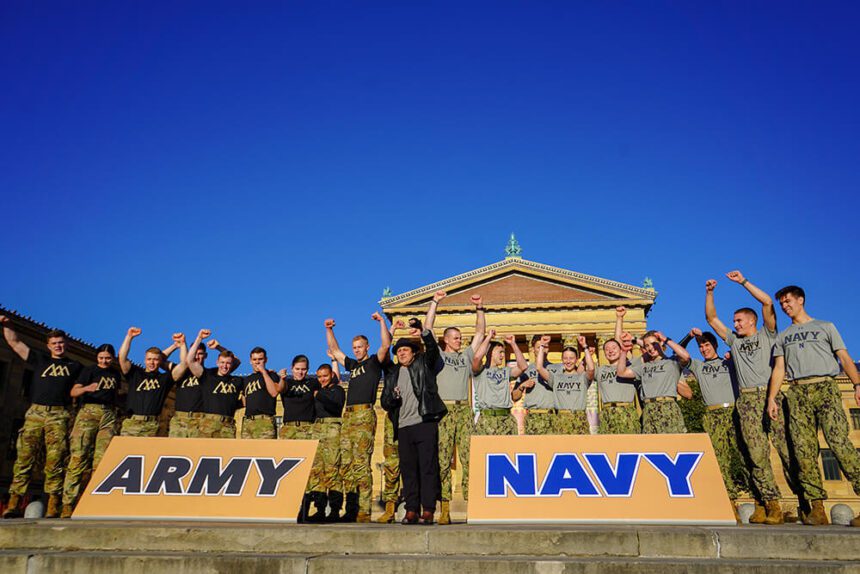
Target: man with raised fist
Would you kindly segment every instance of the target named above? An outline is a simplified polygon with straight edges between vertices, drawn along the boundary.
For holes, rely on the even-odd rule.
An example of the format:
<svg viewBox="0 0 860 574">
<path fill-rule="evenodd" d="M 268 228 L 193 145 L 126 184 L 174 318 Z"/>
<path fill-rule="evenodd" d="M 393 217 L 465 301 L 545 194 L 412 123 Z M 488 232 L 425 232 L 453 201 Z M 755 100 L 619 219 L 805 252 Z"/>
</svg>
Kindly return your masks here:
<svg viewBox="0 0 860 574">
<path fill-rule="evenodd" d="M 265 349 L 261 347 L 255 347 L 250 354 L 250 362 L 254 372 L 250 375 L 242 377 L 242 389 L 241 394 L 245 407 L 241 433 L 241 439 L 276 439 L 275 423 L 276 400 L 282 390 L 280 383 L 280 378 L 276 372 L 267 370 L 267 354 Z"/>
<path fill-rule="evenodd" d="M 188 368 L 199 380 L 202 398 L 202 414 L 199 420 L 197 436 L 201 438 L 236 438 L 235 412 L 241 405 L 239 397 L 243 382 L 241 378 L 233 375 L 234 362 L 238 360 L 232 352 L 225 349 L 220 352 L 215 368 L 205 369 L 202 364 L 196 360 L 197 352 L 203 341 L 211 335 L 210 329 L 201 329 L 185 358 Z M 214 340 L 208 345 L 210 349 L 219 348 L 219 344 Z"/>
</svg>

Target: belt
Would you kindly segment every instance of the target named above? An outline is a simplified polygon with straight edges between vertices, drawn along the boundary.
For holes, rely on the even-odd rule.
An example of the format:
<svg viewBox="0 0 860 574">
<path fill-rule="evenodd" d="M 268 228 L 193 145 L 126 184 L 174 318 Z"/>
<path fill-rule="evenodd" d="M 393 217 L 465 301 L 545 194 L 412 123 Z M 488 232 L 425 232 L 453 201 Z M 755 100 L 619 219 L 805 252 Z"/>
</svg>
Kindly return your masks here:
<svg viewBox="0 0 860 574">
<path fill-rule="evenodd" d="M 342 424 L 342 418 L 338 417 L 322 417 L 315 420 L 315 422 L 327 424 Z"/>
<path fill-rule="evenodd" d="M 711 411 L 723 409 L 727 408 L 731 408 L 735 405 L 732 403 L 722 403 L 720 404 L 710 405 L 706 407 L 706 411 Z"/>
<path fill-rule="evenodd" d="M 201 418 L 204 414 L 199 412 L 181 411 L 175 411 L 175 416 L 190 418 Z"/>
<path fill-rule="evenodd" d="M 466 400 L 455 400 L 453 401 L 443 401 L 446 406 L 451 406 L 468 405 L 470 401 Z"/>
<path fill-rule="evenodd" d="M 480 414 L 483 416 L 505 416 L 510 415 L 510 408 L 490 408 L 488 409 L 481 409 Z"/>
<path fill-rule="evenodd" d="M 223 423 L 230 423 L 235 424 L 235 418 L 233 417 L 214 414 L 208 413 L 203 413 L 200 418 L 211 420 L 217 420 Z"/>
<path fill-rule="evenodd" d="M 832 381 L 834 377 L 828 376 L 816 376 L 812 377 L 808 377 L 788 381 L 790 385 L 802 385 L 813 384 Z"/>
<path fill-rule="evenodd" d="M 154 422 L 158 420 L 158 415 L 131 415 L 129 418 L 136 421 L 150 422 Z"/>
<path fill-rule="evenodd" d="M 585 414 L 587 410 L 583 409 L 576 410 L 568 409 L 559 409 L 557 414 L 560 415 L 572 415 L 576 414 L 581 413 Z"/>
<path fill-rule="evenodd" d="M 363 410 L 373 409 L 373 404 L 357 404 L 355 405 L 348 405 L 344 408 L 347 412 L 351 412 Z"/>
<path fill-rule="evenodd" d="M 295 427 L 308 426 L 312 425 L 315 423 L 308 421 L 284 421 L 282 426 L 297 426 Z"/>
<path fill-rule="evenodd" d="M 266 419 L 271 420 L 274 418 L 272 415 L 260 414 L 261 415 L 243 416 L 244 420 L 257 420 Z"/>
<path fill-rule="evenodd" d="M 603 405 L 605 407 L 622 407 L 629 406 L 635 404 L 632 402 L 625 402 L 615 401 L 613 402 L 604 402 Z"/>
<path fill-rule="evenodd" d="M 553 408 L 551 409 L 528 409 L 528 414 L 556 414 L 558 413 L 558 409 Z"/>
<path fill-rule="evenodd" d="M 34 409 L 40 411 L 50 412 L 64 410 L 68 410 L 68 407 L 63 405 L 59 406 L 53 405 L 54 406 L 34 404 L 30 407 Z"/>
<path fill-rule="evenodd" d="M 92 407 L 96 407 L 102 410 L 108 411 L 109 410 L 114 410 L 114 405 L 110 405 L 99 403 L 85 403 L 80 407 L 83 408 Z"/>
<path fill-rule="evenodd" d="M 666 402 L 670 401 L 674 402 L 677 400 L 676 397 L 662 396 L 663 397 L 646 398 L 644 402 L 647 403 L 662 402 Z"/>
<path fill-rule="evenodd" d="M 747 388 L 741 388 L 740 391 L 742 393 L 755 393 L 764 392 L 768 389 L 766 385 L 764 386 L 755 387 Z"/>
</svg>

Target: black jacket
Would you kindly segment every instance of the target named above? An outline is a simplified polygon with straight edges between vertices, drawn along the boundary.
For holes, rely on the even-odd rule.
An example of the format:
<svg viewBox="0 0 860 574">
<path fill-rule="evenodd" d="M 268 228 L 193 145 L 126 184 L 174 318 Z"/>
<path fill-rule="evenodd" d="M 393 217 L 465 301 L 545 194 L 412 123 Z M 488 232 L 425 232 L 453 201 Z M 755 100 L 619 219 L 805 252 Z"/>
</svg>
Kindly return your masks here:
<svg viewBox="0 0 860 574">
<path fill-rule="evenodd" d="M 447 409 L 439 396 L 436 378 L 438 374 L 444 366 L 436 339 L 431 330 L 423 330 L 422 337 L 425 347 L 425 352 L 416 354 L 414 361 L 407 367 L 410 374 L 414 393 L 418 401 L 418 410 L 424 422 L 439 422 L 447 413 Z M 383 389 L 380 401 L 383 408 L 387 411 L 394 427 L 395 439 L 398 432 L 399 411 L 402 399 L 394 396 L 394 388 L 397 386 L 400 366 L 389 361 L 387 363 Z"/>
</svg>

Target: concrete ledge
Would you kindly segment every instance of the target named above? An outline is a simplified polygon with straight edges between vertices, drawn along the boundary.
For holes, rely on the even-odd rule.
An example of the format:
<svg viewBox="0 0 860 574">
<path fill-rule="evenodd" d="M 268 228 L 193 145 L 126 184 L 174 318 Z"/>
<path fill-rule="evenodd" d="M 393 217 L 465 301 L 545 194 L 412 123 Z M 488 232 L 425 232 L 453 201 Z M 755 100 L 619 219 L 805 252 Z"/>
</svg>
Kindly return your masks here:
<svg viewBox="0 0 860 574">
<path fill-rule="evenodd" d="M 593 527 L 561 527 L 543 528 L 532 526 L 480 527 L 436 527 L 429 535 L 429 553 L 436 555 L 468 554 L 477 555 L 491 555 L 578 556 L 639 556 L 639 545 L 636 530 L 631 528 Z"/>
<path fill-rule="evenodd" d="M 29 554 L 5 553 L 5 552 L 0 554 L 0 572 L 7 574 L 27 574 Z"/>
<path fill-rule="evenodd" d="M 753 556 L 764 559 L 807 560 L 811 559 L 832 560 L 851 560 L 860 561 L 860 529 L 840 526 L 812 527 L 789 526 L 780 528 L 764 527 L 717 529 L 716 534 L 719 539 L 721 558 L 743 558 Z"/>
<path fill-rule="evenodd" d="M 712 529 L 688 527 L 656 527 L 646 528 L 638 528 L 639 550 L 639 556 L 651 557 L 717 558 L 721 556 L 717 534 Z M 742 558 L 758 557 L 758 554 L 750 554 Z"/>
</svg>

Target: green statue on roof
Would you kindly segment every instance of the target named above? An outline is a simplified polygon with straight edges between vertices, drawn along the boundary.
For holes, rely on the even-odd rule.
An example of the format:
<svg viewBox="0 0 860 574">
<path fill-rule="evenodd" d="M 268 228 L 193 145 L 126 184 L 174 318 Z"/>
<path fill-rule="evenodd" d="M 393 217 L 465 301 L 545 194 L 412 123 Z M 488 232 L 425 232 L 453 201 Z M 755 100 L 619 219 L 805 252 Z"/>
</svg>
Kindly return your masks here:
<svg viewBox="0 0 860 574">
<path fill-rule="evenodd" d="M 508 243 L 505 249 L 506 259 L 517 259 L 521 258 L 522 249 L 515 237 L 514 233 L 512 232 Z"/>
</svg>

